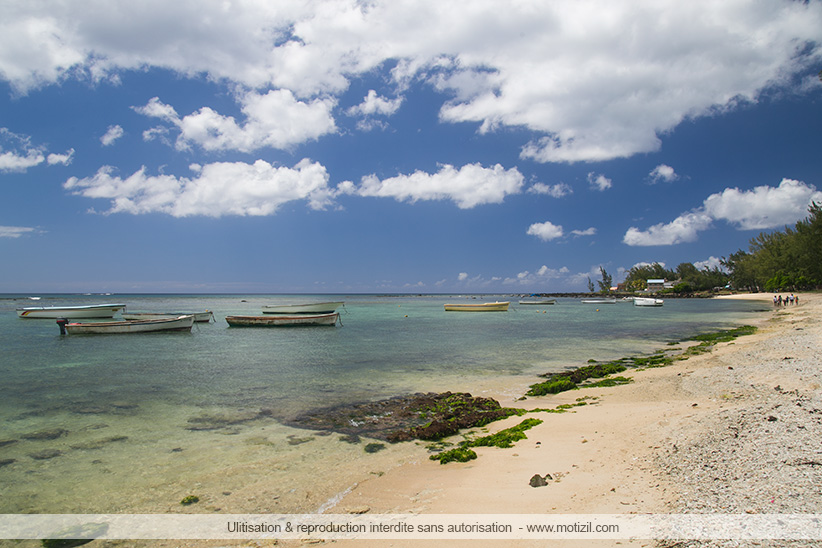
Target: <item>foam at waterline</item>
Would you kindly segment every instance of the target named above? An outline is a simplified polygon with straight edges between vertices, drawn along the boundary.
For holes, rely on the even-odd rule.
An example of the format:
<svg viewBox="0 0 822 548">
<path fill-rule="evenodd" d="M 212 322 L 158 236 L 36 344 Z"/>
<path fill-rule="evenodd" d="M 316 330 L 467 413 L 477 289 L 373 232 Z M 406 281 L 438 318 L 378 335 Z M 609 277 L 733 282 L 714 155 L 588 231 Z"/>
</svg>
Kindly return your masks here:
<svg viewBox="0 0 822 548">
<path fill-rule="evenodd" d="M 341 502 L 343 498 L 359 485 L 358 481 L 344 490 L 338 493 L 330 498 L 317 509 L 316 513 L 322 514 L 331 509 Z"/>
</svg>

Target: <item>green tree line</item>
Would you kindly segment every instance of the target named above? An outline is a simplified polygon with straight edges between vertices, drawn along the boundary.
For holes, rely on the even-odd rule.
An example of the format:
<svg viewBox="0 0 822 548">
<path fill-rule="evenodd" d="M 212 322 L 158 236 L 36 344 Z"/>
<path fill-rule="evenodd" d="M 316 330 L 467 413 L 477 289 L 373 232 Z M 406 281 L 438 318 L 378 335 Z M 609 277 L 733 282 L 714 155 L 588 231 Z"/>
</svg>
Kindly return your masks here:
<svg viewBox="0 0 822 548">
<path fill-rule="evenodd" d="M 733 286 L 739 288 L 769 291 L 809 289 L 822 286 L 822 205 L 813 201 L 809 207 L 809 215 L 791 228 L 787 226 L 783 232 L 761 233 L 750 241 L 749 251 L 740 250 L 723 259 L 722 264 L 728 269 Z"/>
<path fill-rule="evenodd" d="M 626 275 L 625 286 L 627 291 L 640 291 L 646 289 L 648 279 L 678 280 L 672 291 L 678 293 L 707 291 L 730 284 L 733 288 L 757 291 L 780 291 L 819 288 L 822 284 L 822 204 L 812 202 L 808 209 L 809 215 L 792 227 L 785 227 L 784 231 L 768 233 L 763 232 L 750 240 L 749 251 L 740 250 L 721 260 L 721 267 L 699 269 L 691 263 L 682 263 L 671 271 L 658 263 L 632 267 Z"/>
<path fill-rule="evenodd" d="M 625 286 L 627 291 L 641 291 L 647 289 L 647 279 L 678 280 L 677 284 L 672 288 L 670 292 L 681 293 L 687 293 L 701 291 L 709 291 L 715 288 L 727 286 L 729 279 L 729 274 L 717 267 L 699 269 L 691 263 L 682 263 L 673 270 L 667 269 L 658 263 L 647 265 L 636 266 L 630 269 L 626 275 Z"/>
</svg>

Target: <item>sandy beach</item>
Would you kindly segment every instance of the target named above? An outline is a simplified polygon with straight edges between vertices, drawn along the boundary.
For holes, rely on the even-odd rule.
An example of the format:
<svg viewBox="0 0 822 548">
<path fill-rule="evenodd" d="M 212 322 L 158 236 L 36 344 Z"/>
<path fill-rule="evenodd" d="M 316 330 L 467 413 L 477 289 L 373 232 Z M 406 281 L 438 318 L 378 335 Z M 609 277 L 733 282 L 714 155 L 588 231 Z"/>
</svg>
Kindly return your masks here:
<svg viewBox="0 0 822 548">
<path fill-rule="evenodd" d="M 528 414 L 545 420 L 512 448 L 479 447 L 475 461 L 442 465 L 422 454 L 419 460 L 358 484 L 327 513 L 493 514 L 498 513 L 604 514 L 713 512 L 730 513 L 818 513 L 822 497 L 818 487 L 822 482 L 821 372 L 819 350 L 822 332 L 819 321 L 822 302 L 818 295 L 800 295 L 800 306 L 783 307 L 762 315 L 756 334 L 719 344 L 710 352 L 665 367 L 625 372 L 635 382 L 622 386 L 581 390 L 501 404 L 532 409 L 571 403 L 586 395 L 596 403 L 562 414 Z M 657 541 L 475 541 L 448 541 L 449 546 L 655 546 Z M 442 541 L 336 541 L 343 546 L 408 546 L 441 545 Z M 535 488 L 528 483 L 534 475 L 551 475 L 547 485 Z M 519 423 L 519 416 L 490 425 L 491 432 Z M 665 546 L 745 545 L 726 540 L 727 544 L 670 543 Z M 728 297 L 762 299 L 771 304 L 769 293 Z M 803 546 L 785 541 L 769 541 L 753 545 Z"/>
</svg>

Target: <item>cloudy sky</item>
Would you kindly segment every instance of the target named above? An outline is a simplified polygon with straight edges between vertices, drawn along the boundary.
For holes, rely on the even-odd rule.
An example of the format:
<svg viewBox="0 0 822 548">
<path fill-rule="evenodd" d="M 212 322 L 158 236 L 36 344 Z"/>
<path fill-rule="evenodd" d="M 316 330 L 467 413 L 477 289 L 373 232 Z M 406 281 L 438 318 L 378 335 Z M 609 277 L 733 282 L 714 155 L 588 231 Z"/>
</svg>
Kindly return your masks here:
<svg viewBox="0 0 822 548">
<path fill-rule="evenodd" d="M 618 280 L 636 263 L 714 265 L 762 231 L 780 230 L 806 216 L 809 202 L 822 199 L 822 3 L 774 0 L 497 1 L 385 0 L 196 0 L 127 2 L 122 0 L 0 1 L 0 292 L 528 292 L 583 291 L 602 266 Z"/>
</svg>

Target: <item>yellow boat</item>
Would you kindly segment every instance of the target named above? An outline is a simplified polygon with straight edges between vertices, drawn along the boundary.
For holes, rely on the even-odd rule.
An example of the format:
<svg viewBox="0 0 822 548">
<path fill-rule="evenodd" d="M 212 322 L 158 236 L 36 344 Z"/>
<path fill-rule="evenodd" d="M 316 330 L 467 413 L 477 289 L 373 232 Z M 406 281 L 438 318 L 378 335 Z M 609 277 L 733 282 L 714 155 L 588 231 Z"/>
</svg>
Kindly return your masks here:
<svg viewBox="0 0 822 548">
<path fill-rule="evenodd" d="M 494 302 L 492 303 L 479 303 L 473 304 L 469 303 L 461 304 L 444 304 L 445 311 L 481 312 L 500 312 L 507 311 L 509 306 L 510 302 Z"/>
</svg>

